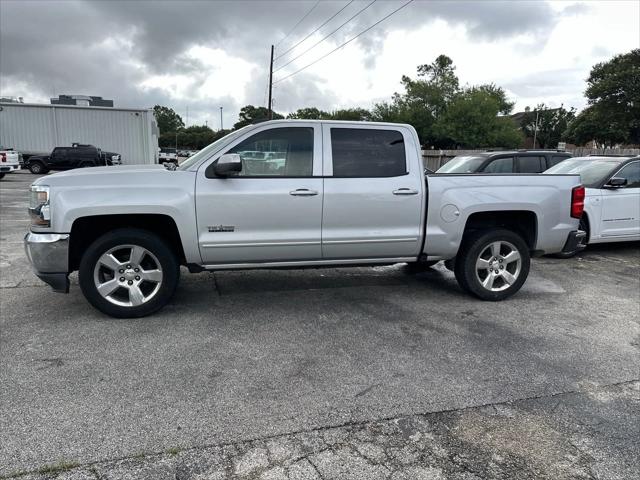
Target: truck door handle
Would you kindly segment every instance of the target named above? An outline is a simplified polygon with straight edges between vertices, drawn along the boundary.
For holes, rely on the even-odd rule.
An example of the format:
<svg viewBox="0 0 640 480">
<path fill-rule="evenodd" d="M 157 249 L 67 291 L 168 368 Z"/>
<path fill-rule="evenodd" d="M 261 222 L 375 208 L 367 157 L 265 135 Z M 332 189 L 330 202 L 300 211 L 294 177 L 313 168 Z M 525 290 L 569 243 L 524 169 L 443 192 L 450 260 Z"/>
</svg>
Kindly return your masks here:
<svg viewBox="0 0 640 480">
<path fill-rule="evenodd" d="M 297 189 L 289 192 L 290 195 L 295 196 L 313 196 L 318 195 L 318 191 L 308 189 L 304 188 L 300 188 L 302 189 Z"/>
<path fill-rule="evenodd" d="M 401 189 L 394 190 L 392 193 L 395 195 L 415 195 L 419 193 L 418 190 L 416 190 L 408 188 L 399 188 Z"/>
</svg>

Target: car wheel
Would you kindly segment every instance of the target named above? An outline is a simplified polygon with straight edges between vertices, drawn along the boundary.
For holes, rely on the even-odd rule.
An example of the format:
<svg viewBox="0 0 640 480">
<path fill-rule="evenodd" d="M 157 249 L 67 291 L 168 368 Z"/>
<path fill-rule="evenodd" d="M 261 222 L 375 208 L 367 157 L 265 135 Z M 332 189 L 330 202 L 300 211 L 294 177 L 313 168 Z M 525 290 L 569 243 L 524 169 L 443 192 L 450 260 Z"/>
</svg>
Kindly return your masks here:
<svg viewBox="0 0 640 480">
<path fill-rule="evenodd" d="M 586 232 L 586 237 L 578 244 L 578 248 L 572 251 L 568 252 L 560 252 L 552 255 L 553 257 L 558 258 L 565 259 L 573 257 L 587 245 L 589 236 L 589 229 L 588 222 L 584 216 L 580 219 L 579 229 Z"/>
<path fill-rule="evenodd" d="M 91 244 L 82 257 L 79 270 L 79 284 L 84 295 L 93 306 L 105 314 L 118 318 L 133 318 L 146 316 L 158 310 L 168 303 L 175 291 L 179 278 L 179 264 L 174 253 L 159 236 L 144 230 L 128 228 L 113 231 L 100 237 Z"/>
<path fill-rule="evenodd" d="M 5 173 L 0 173 L 0 179 L 5 178 L 3 177 L 7 174 Z"/>
<path fill-rule="evenodd" d="M 528 246 L 518 234 L 506 229 L 493 230 L 476 232 L 466 239 L 457 257 L 455 265 L 455 276 L 462 289 L 484 300 L 497 301 L 505 299 L 516 293 L 522 286 L 526 280 L 530 267 L 530 258 Z"/>
<path fill-rule="evenodd" d="M 47 172 L 47 171 L 44 166 L 41 162 L 36 161 L 34 162 L 29 164 L 29 169 L 32 174 L 43 174 Z"/>
</svg>

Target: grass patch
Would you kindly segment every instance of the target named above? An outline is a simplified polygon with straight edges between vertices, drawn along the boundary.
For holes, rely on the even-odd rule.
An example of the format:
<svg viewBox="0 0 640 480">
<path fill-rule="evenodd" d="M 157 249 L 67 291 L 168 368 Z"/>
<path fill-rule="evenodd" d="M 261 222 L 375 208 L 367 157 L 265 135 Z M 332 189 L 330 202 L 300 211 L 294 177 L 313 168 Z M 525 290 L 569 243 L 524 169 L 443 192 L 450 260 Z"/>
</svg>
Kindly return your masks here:
<svg viewBox="0 0 640 480">
<path fill-rule="evenodd" d="M 167 449 L 166 452 L 171 455 L 176 455 L 182 451 L 183 450 L 182 447 L 174 447 Z"/>
</svg>

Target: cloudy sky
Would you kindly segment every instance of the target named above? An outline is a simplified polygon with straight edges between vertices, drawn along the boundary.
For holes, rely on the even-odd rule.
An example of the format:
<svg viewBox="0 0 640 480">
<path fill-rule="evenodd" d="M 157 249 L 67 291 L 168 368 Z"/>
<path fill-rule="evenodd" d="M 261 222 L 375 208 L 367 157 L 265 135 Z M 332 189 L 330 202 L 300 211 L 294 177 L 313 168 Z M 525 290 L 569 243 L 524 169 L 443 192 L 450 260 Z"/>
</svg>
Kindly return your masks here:
<svg viewBox="0 0 640 480">
<path fill-rule="evenodd" d="M 219 129 L 219 107 L 223 105 L 226 128 L 236 121 L 239 109 L 246 104 L 265 105 L 270 44 L 276 44 L 274 103 L 276 111 L 287 112 L 311 105 L 327 110 L 356 106 L 368 107 L 400 90 L 399 80 L 404 73 L 414 77 L 417 65 L 428 63 L 441 53 L 452 57 L 462 84 L 495 83 L 505 88 L 518 109 L 541 102 L 583 108 L 584 81 L 593 64 L 640 46 L 640 0 L 570 1 L 414 1 L 343 48 L 287 79 L 283 78 L 315 61 L 401 6 L 407 0 L 354 0 L 335 0 L 174 1 L 128 0 L 112 1 L 0 0 L 0 96 L 23 96 L 26 102 L 41 103 L 58 94 L 100 95 L 115 101 L 116 106 L 151 107 L 155 104 L 169 105 L 185 118 L 188 107 L 190 124 L 205 123 Z M 333 16 L 317 33 L 309 34 Z M 335 34 L 317 43 L 337 28 Z"/>
</svg>

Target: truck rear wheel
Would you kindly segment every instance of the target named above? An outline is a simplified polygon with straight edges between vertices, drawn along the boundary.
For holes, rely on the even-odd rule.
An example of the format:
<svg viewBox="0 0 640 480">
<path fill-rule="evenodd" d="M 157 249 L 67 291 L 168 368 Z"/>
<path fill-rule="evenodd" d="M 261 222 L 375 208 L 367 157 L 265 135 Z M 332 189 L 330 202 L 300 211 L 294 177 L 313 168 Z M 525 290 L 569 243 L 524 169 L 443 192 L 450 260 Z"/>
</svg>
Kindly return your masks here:
<svg viewBox="0 0 640 480">
<path fill-rule="evenodd" d="M 475 232 L 464 241 L 455 263 L 455 276 L 462 289 L 484 300 L 497 301 L 505 299 L 518 292 L 526 280 L 530 267 L 530 258 L 528 246 L 520 236 L 510 230 L 502 229 Z"/>
<path fill-rule="evenodd" d="M 79 269 L 79 284 L 84 295 L 93 306 L 105 314 L 118 318 L 132 318 L 146 316 L 158 310 L 168 303 L 175 291 L 179 277 L 179 264 L 173 252 L 160 237 L 148 231 L 130 228 L 115 230 L 100 237 L 91 244 L 82 257 Z"/>
<path fill-rule="evenodd" d="M 33 161 L 35 162 L 30 163 L 28 168 L 32 174 L 44 174 L 48 172 L 48 170 L 42 163 L 38 161 Z"/>
</svg>

